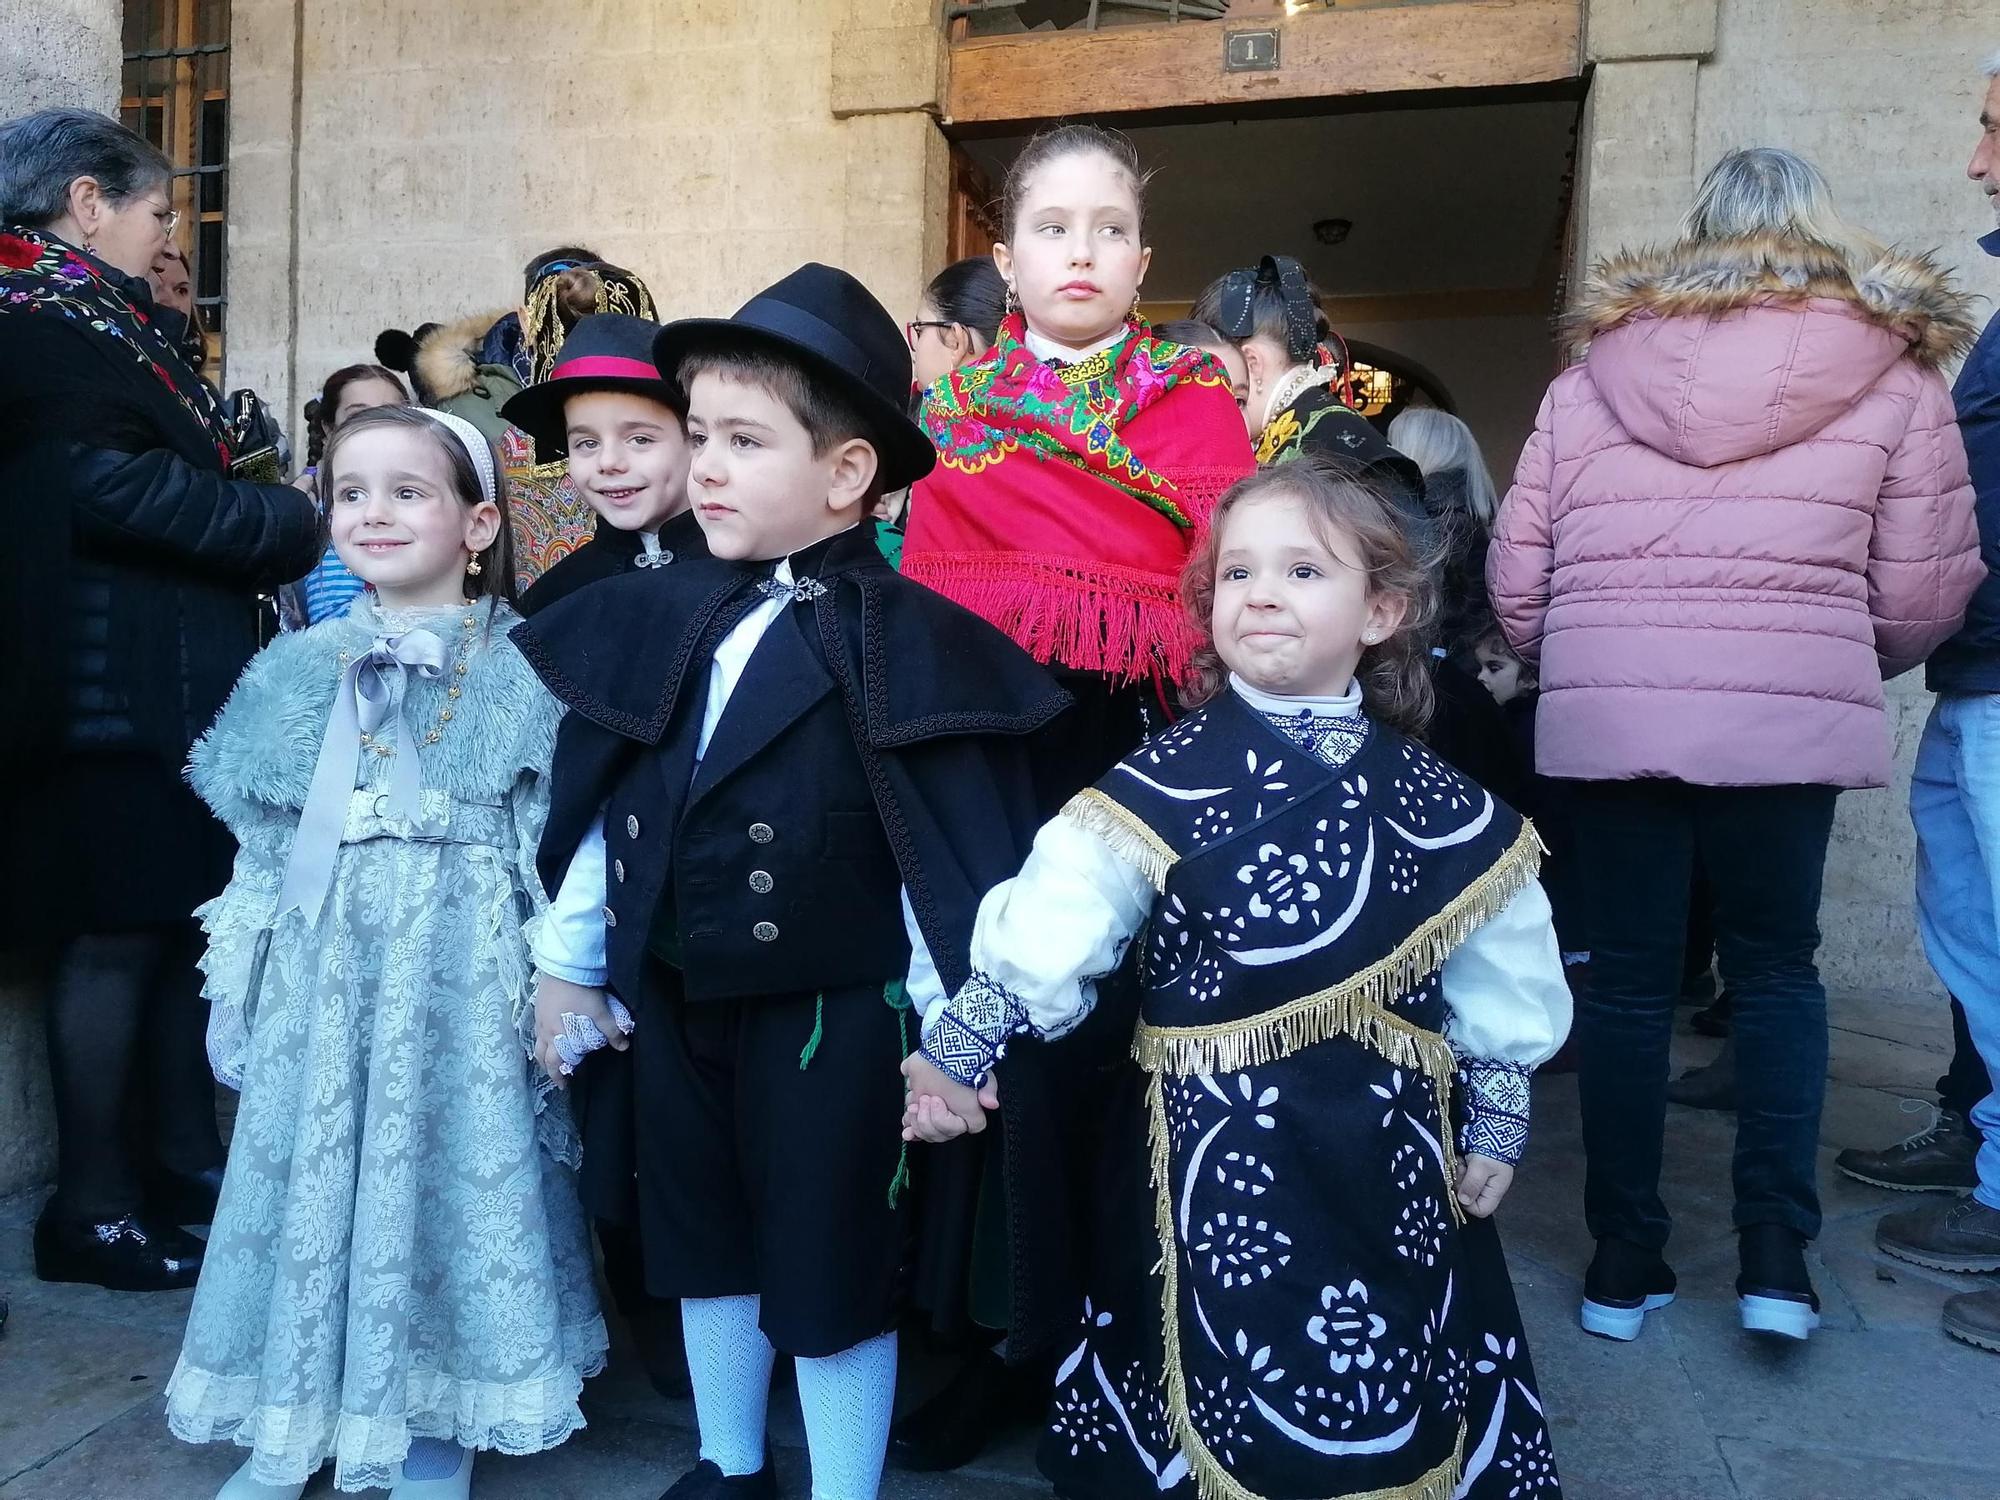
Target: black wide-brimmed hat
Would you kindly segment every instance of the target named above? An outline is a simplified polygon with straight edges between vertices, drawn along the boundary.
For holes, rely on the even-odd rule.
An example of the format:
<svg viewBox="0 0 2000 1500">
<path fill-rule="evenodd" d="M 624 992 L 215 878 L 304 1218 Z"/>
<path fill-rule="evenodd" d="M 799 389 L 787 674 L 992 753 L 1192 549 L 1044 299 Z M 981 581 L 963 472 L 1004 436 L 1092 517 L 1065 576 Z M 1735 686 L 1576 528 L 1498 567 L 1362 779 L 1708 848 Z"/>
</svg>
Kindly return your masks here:
<svg viewBox="0 0 2000 1500">
<path fill-rule="evenodd" d="M 676 372 L 685 356 L 698 350 L 767 349 L 797 359 L 811 373 L 826 378 L 868 421 L 879 458 L 881 487 L 888 492 L 910 485 L 932 470 L 937 455 L 929 440 L 907 414 L 912 378 L 911 357 L 900 326 L 858 279 L 837 268 L 810 262 L 750 299 L 729 319 L 684 319 L 664 326 L 654 342 L 655 361 L 662 371 Z"/>
<path fill-rule="evenodd" d="M 654 340 L 661 326 L 649 319 L 623 314 L 605 313 L 580 318 L 563 343 L 548 378 L 523 389 L 501 406 L 501 415 L 534 439 L 538 461 L 567 456 L 564 401 L 584 391 L 625 391 L 663 403 L 684 417 L 688 405 L 679 384 L 662 374 L 654 359 Z"/>
</svg>

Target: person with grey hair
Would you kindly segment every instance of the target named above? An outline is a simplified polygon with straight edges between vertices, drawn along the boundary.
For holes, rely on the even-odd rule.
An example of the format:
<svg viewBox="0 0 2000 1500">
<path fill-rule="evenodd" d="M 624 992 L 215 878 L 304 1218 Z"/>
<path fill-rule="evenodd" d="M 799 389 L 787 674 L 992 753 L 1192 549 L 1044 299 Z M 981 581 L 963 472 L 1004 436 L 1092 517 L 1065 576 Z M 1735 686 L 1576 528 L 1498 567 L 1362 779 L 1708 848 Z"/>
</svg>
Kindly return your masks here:
<svg viewBox="0 0 2000 1500">
<path fill-rule="evenodd" d="M 1968 299 L 1930 258 L 1892 253 L 1840 220 L 1820 171 L 1788 150 L 1729 151 L 1704 179 L 1677 242 L 1595 267 L 1572 324 L 1587 353 L 1551 385 L 1497 521 L 1486 571 L 1496 614 L 1516 652 L 1542 669 L 1535 752 L 1541 774 L 1564 779 L 1587 900 L 1593 975 L 1578 1005 L 1579 1088 L 1586 1158 L 1585 1217 L 1597 1248 L 1585 1277 L 1581 1321 L 1587 1332 L 1629 1341 L 1676 1290 L 1664 1253 L 1672 1221 L 1660 1188 L 1669 1052 L 1695 862 L 1708 873 L 1714 938 L 1734 999 L 1738 1125 L 1734 1161 L 1740 1322 L 1751 1332 L 1805 1339 L 1819 1320 L 1803 1250 L 1822 1224 L 1815 1172 L 1828 1047 L 1825 991 L 1816 966 L 1821 885 L 1839 792 L 1890 784 L 1893 746 L 1881 681 L 1918 665 L 1953 632 L 1982 576 L 1965 453 L 1942 372 L 1973 340 Z"/>
<path fill-rule="evenodd" d="M 6 827 L 0 945 L 49 963 L 47 1027 L 58 1135 L 58 1183 L 35 1228 L 37 1275 L 137 1291 L 193 1285 L 203 1247 L 184 1227 L 212 1216 L 223 1158 L 203 1043 L 199 932 L 190 914 L 227 882 L 233 845 L 179 777 L 192 741 L 207 727 L 259 641 L 259 594 L 304 573 L 319 553 L 314 507 L 297 489 L 231 478 L 233 438 L 213 392 L 184 362 L 180 316 L 155 304 L 146 278 L 174 223 L 169 162 L 142 139 L 101 114 L 57 108 L 0 122 L 0 493 L 8 502 L 8 564 L 0 573 L 1 700 L 9 706 L 9 731 L 0 744 L 0 826 Z"/>
<path fill-rule="evenodd" d="M 1434 407 L 1407 407 L 1390 422 L 1386 434 L 1389 444 L 1414 462 L 1425 476 L 1422 503 L 1436 530 L 1441 610 L 1435 638 L 1442 648 L 1468 658 L 1478 627 L 1490 611 L 1484 575 L 1491 526 L 1497 510 L 1497 495 L 1479 443 L 1469 426 L 1458 417 Z"/>
<path fill-rule="evenodd" d="M 2000 1272 L 2000 1096 L 1992 1092 L 1992 1076 L 2000 1067 L 2000 319 L 1998 314 L 1987 326 L 1959 372 L 1953 394 L 1974 488 L 1984 568 L 1962 628 L 1931 656 L 1926 681 L 1937 696 L 1918 748 L 1909 804 L 1919 840 L 1916 890 L 1919 927 L 1928 958 L 1963 1012 L 1964 1028 L 1986 1067 L 1985 1091 L 1971 1107 L 1969 1123 L 1977 1147 L 1971 1194 L 1887 1215 L 1877 1226 L 1876 1242 L 1886 1254 L 1933 1268 L 1971 1272 Z M 2000 211 L 2000 51 L 1988 60 L 1977 144 L 1965 171 Z M 1954 1295 L 1944 1306 L 1941 1325 L 1951 1337 L 2000 1353 L 2000 1288 Z M 2000 226 L 1978 241 L 1989 255 L 2000 256 Z"/>
</svg>

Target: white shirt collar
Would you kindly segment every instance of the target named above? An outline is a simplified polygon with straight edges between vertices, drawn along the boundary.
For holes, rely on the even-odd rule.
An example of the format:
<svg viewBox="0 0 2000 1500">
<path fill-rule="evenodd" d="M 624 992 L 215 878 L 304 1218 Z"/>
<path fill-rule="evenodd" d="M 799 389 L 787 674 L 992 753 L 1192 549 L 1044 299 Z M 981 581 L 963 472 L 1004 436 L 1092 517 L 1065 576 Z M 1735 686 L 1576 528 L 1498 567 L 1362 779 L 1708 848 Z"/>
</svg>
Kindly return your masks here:
<svg viewBox="0 0 2000 1500">
<path fill-rule="evenodd" d="M 1295 717 L 1303 712 L 1315 717 L 1356 717 L 1362 712 L 1362 692 L 1358 682 L 1351 682 L 1345 693 L 1333 696 L 1295 695 L 1279 695 L 1267 693 L 1247 683 L 1233 672 L 1229 679 L 1229 688 L 1252 707 L 1267 714 Z"/>
<path fill-rule="evenodd" d="M 1039 334 L 1030 327 L 1026 329 L 1024 342 L 1036 358 L 1045 362 L 1053 359 L 1069 363 L 1075 363 L 1114 346 L 1127 336 L 1127 329 L 1123 325 L 1108 336 L 1087 346 L 1074 347 L 1063 344 Z"/>
</svg>

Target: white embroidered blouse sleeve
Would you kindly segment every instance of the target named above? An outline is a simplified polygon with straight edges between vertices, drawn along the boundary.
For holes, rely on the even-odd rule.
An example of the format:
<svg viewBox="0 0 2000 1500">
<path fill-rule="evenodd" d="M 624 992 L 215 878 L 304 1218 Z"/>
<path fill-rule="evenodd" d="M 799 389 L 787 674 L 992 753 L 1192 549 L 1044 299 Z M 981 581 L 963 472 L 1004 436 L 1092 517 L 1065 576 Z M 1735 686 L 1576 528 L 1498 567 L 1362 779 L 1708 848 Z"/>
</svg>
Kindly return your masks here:
<svg viewBox="0 0 2000 1500">
<path fill-rule="evenodd" d="M 928 1059 L 949 1075 L 976 1088 L 1003 1054 L 1008 1039 L 1019 1032 L 1046 1039 L 1061 1036 L 1081 1022 L 1095 1004 L 1094 980 L 1115 970 L 1151 909 L 1155 889 L 1142 871 L 1119 857 L 1098 835 L 1060 814 L 1043 826 L 1019 875 L 989 891 L 979 907 L 970 946 L 970 978 L 951 1000 L 926 1013 L 922 1050 Z"/>
<path fill-rule="evenodd" d="M 534 965 L 544 973 L 582 986 L 601 987 L 608 981 L 604 911 L 606 891 L 606 842 L 601 811 L 577 845 L 558 891 L 532 937 Z"/>
<path fill-rule="evenodd" d="M 1445 1033 L 1457 1056 L 1465 1106 L 1460 1149 L 1510 1163 L 1518 1162 L 1526 1144 L 1529 1118 L 1529 1081 L 1532 1070 L 1552 1057 L 1569 1034 L 1573 1005 L 1553 928 L 1549 903 L 1538 882 L 1528 884 L 1498 914 L 1474 931 L 1448 958 L 1440 975 L 1449 1015 Z"/>
</svg>

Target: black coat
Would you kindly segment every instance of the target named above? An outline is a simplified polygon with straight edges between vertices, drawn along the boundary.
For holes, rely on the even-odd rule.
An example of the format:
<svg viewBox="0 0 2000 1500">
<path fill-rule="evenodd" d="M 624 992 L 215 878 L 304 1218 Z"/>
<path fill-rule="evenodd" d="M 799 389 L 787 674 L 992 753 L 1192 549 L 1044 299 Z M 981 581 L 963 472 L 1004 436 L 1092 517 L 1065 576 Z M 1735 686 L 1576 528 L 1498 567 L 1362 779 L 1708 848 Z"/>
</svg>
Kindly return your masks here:
<svg viewBox="0 0 2000 1500">
<path fill-rule="evenodd" d="M 600 520 L 590 541 L 557 562 L 533 582 L 522 596 L 518 606 L 523 616 L 531 616 L 587 585 L 636 570 L 644 550 L 638 533 L 605 526 Z M 663 566 L 708 556 L 707 540 L 691 510 L 669 519 L 660 529 L 661 556 L 672 559 Z"/>
<path fill-rule="evenodd" d="M 0 636 L 6 642 L 3 690 L 13 718 L 0 755 L 0 815 L 8 823 L 8 888 L 29 900 L 10 900 L 0 939 L 11 941 L 153 925 L 184 918 L 226 880 L 230 843 L 178 779 L 188 748 L 213 718 L 259 641 L 262 592 L 303 574 L 320 555 L 318 520 L 309 499 L 296 489 L 230 480 L 225 473 L 212 401 L 183 404 L 122 339 L 51 311 L 10 311 L 0 303 L 0 497 L 8 507 L 9 557 L 0 577 Z M 185 390 L 197 385 L 164 326 L 142 350 Z M 151 311 L 145 283 L 109 272 L 132 305 Z"/>
</svg>

